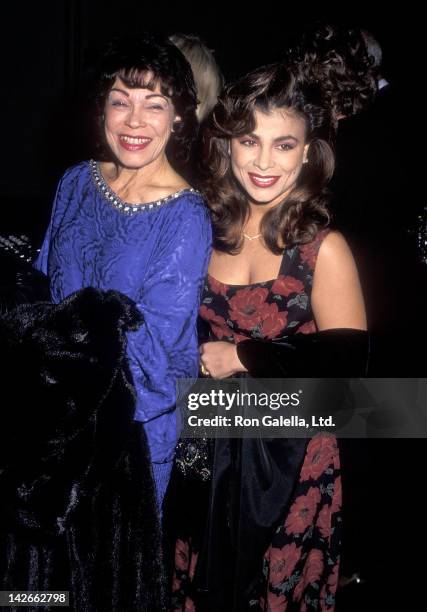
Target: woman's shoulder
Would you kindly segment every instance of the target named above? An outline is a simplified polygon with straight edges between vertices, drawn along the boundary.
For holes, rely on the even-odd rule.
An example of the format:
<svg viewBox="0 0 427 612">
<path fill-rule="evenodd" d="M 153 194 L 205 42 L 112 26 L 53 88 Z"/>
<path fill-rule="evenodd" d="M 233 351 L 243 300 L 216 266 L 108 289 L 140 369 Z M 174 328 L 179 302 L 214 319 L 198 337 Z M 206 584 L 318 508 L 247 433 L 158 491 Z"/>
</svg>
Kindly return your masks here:
<svg viewBox="0 0 427 612">
<path fill-rule="evenodd" d="M 201 193 L 191 188 L 188 188 L 176 194 L 171 201 L 161 208 L 162 212 L 159 217 L 159 221 L 161 224 L 163 237 L 168 241 L 177 242 L 183 241 L 196 248 L 196 244 L 203 245 L 210 245 L 212 240 L 212 232 L 209 212 Z"/>
<path fill-rule="evenodd" d="M 341 232 L 334 230 L 330 230 L 321 242 L 319 246 L 316 267 L 316 277 L 327 277 L 331 274 L 336 274 L 340 273 L 343 276 L 350 276 L 357 275 L 355 261 L 351 250 L 345 238 Z"/>
<path fill-rule="evenodd" d="M 200 216 L 206 219 L 209 215 L 209 211 L 206 204 L 205 198 L 201 192 L 191 187 L 186 187 L 169 196 L 171 200 L 170 203 L 174 209 L 174 214 L 178 214 L 182 216 Z"/>
<path fill-rule="evenodd" d="M 328 228 L 322 228 L 311 241 L 305 244 L 299 245 L 299 251 L 302 261 L 308 263 L 310 267 L 314 270 L 319 259 L 327 265 L 329 264 L 333 265 L 337 259 L 341 259 L 344 257 L 351 257 L 351 251 L 345 238 L 341 232 Z"/>
<path fill-rule="evenodd" d="M 328 230 L 323 230 L 324 235 L 320 237 L 319 246 L 319 255 L 321 255 L 323 259 L 335 258 L 350 253 L 350 249 L 346 240 L 342 233 L 336 230 Z"/>
<path fill-rule="evenodd" d="M 60 192 L 67 192 L 73 189 L 76 184 L 77 183 L 82 180 L 87 181 L 90 177 L 90 162 L 86 160 L 69 167 L 66 169 L 59 181 L 59 188 Z"/>
<path fill-rule="evenodd" d="M 66 170 L 58 181 L 55 199 L 54 215 L 61 214 L 64 209 L 70 205 L 73 201 L 78 199 L 78 195 L 80 192 L 79 186 L 88 184 L 90 177 L 90 169 L 89 162 L 85 161 L 86 162 L 81 162 L 70 167 Z"/>
<path fill-rule="evenodd" d="M 90 170 L 90 160 L 86 160 L 75 164 L 67 168 L 62 176 L 61 180 L 68 180 L 66 179 L 77 177 L 83 174 L 88 174 Z"/>
<path fill-rule="evenodd" d="M 299 258 L 303 264 L 307 264 L 310 269 L 314 271 L 320 249 L 325 242 L 328 241 L 328 236 L 333 232 L 327 227 L 325 228 L 319 228 L 316 234 L 311 241 L 297 245 L 297 251 Z"/>
</svg>

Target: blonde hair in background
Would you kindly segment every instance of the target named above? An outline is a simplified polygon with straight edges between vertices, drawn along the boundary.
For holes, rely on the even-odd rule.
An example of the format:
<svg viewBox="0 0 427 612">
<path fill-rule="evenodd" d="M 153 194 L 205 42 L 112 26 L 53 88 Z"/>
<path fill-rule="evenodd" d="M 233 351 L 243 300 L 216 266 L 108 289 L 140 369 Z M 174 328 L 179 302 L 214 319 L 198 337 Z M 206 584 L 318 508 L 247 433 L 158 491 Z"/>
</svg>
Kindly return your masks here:
<svg viewBox="0 0 427 612">
<path fill-rule="evenodd" d="M 187 60 L 192 69 L 197 92 L 198 104 L 196 112 L 199 123 L 201 123 L 209 114 L 216 104 L 218 98 L 224 83 L 223 76 L 211 50 L 195 35 L 175 34 L 169 37 L 170 41 L 178 47 Z"/>
</svg>

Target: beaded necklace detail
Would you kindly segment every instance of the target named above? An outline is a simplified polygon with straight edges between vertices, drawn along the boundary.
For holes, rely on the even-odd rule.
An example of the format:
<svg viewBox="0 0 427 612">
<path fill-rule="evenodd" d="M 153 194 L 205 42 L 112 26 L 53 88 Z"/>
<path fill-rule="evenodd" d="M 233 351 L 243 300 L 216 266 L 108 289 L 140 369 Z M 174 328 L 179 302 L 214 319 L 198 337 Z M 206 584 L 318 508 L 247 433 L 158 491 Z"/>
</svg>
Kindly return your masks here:
<svg viewBox="0 0 427 612">
<path fill-rule="evenodd" d="M 191 188 L 184 188 L 170 195 L 153 202 L 137 205 L 125 202 L 113 191 L 109 187 L 98 168 L 98 163 L 94 160 L 89 160 L 90 168 L 93 179 L 98 190 L 105 199 L 108 204 L 123 214 L 130 215 L 157 209 L 175 199 L 185 193 L 201 195 L 198 190 Z"/>
</svg>

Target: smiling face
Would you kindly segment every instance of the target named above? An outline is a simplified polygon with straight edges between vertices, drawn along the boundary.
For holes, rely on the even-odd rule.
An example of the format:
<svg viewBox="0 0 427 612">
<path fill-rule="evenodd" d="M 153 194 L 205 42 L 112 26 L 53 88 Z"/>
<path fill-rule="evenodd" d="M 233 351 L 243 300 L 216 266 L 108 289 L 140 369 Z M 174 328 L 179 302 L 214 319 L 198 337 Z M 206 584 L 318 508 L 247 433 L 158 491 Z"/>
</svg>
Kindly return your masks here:
<svg viewBox="0 0 427 612">
<path fill-rule="evenodd" d="M 268 205 L 272 207 L 282 201 L 290 192 L 295 185 L 306 157 L 309 145 L 305 141 L 305 120 L 288 109 L 275 109 L 267 113 L 255 110 L 255 128 L 252 133 L 231 139 L 231 168 L 237 180 L 248 195 L 250 200 L 257 204 Z"/>
<path fill-rule="evenodd" d="M 105 107 L 105 121 L 104 126 L 106 141 L 118 161 L 125 167 L 135 169 L 141 168 L 157 160 L 162 160 L 165 155 L 166 146 L 169 139 L 174 121 L 180 120 L 175 114 L 171 98 L 162 94 L 158 83 L 154 90 L 143 88 L 128 88 L 118 76 L 107 95 Z"/>
</svg>

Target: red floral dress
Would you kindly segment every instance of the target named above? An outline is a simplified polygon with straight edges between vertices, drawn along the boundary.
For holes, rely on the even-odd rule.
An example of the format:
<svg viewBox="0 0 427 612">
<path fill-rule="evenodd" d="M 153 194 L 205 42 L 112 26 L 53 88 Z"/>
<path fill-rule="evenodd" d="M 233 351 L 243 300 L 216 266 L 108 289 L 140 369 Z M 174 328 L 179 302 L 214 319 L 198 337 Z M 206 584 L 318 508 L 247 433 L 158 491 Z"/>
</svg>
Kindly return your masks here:
<svg viewBox="0 0 427 612">
<path fill-rule="evenodd" d="M 341 523 L 341 485 L 339 457 L 336 438 L 329 434 L 319 434 L 310 440 L 292 501 L 284 521 L 278 526 L 271 543 L 264 556 L 263 578 L 263 593 L 248 603 L 248 610 L 275 612 L 333 611 L 338 577 Z M 323 231 L 309 244 L 285 250 L 278 279 L 246 286 L 225 285 L 208 275 L 199 315 L 209 324 L 212 338 L 237 343 L 248 338 L 272 338 L 295 333 L 309 333 L 316 330 L 310 301 L 313 273 L 319 247 L 327 231 Z M 197 561 L 197 552 L 186 539 L 178 539 L 175 551 L 175 570 L 173 584 L 173 610 L 204 612 L 192 600 L 189 587 Z"/>
</svg>

